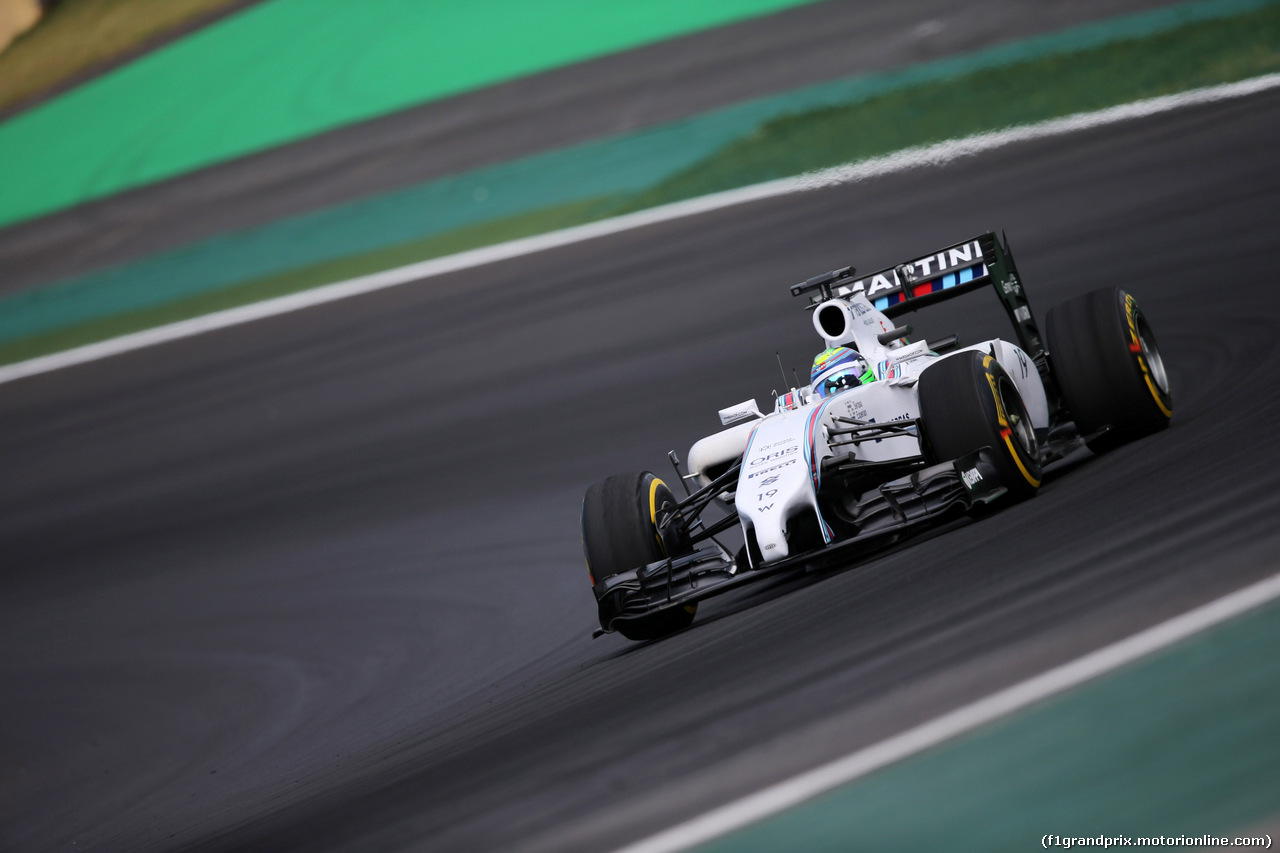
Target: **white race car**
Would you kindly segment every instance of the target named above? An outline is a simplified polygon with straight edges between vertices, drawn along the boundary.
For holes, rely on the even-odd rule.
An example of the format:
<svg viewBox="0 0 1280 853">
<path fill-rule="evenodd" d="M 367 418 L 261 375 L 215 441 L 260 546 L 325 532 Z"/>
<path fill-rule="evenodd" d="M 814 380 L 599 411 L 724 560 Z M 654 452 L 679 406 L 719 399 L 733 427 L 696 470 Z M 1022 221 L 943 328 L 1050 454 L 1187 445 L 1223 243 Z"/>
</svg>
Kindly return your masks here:
<svg viewBox="0 0 1280 853">
<path fill-rule="evenodd" d="M 700 600 L 781 570 L 800 570 L 850 558 L 901 540 L 928 523 L 1035 495 L 1045 466 L 1085 444 L 1096 453 L 1167 427 L 1173 411 L 1168 376 L 1150 326 L 1132 296 L 1117 287 L 1096 290 L 1049 310 L 1042 339 L 1007 244 L 989 233 L 859 279 L 852 267 L 825 273 L 791 288 L 793 296 L 809 295 L 815 329 L 828 348 L 816 362 L 811 384 L 777 396 L 772 413 L 762 413 L 753 399 L 719 412 L 724 429 L 695 443 L 688 453 L 689 474 L 682 474 L 675 452 L 669 454 L 686 493 L 683 500 L 651 472 L 614 475 L 588 488 L 582 508 L 582 537 L 603 633 L 616 631 L 633 640 L 655 639 L 690 625 Z M 960 348 L 955 335 L 941 342 L 911 341 L 912 327 L 895 325 L 893 317 L 986 286 L 993 286 L 1013 325 L 1018 344 L 996 338 Z M 734 554 L 717 537 L 737 528 L 743 543 Z"/>
</svg>

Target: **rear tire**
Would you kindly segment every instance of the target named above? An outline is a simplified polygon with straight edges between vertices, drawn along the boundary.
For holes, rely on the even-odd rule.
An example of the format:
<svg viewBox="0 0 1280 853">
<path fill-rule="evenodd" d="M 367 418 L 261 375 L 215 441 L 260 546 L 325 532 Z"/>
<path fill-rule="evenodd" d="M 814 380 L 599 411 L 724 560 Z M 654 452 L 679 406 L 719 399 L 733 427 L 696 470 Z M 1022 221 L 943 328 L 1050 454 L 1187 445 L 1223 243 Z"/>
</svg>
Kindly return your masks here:
<svg viewBox="0 0 1280 853">
<path fill-rule="evenodd" d="M 1033 496 L 1041 483 L 1041 466 L 1034 428 L 1015 384 L 993 355 L 969 351 L 948 357 L 929 367 L 921 375 L 919 385 L 922 436 L 927 455 L 935 463 L 950 461 L 985 447 L 991 448 L 996 468 L 1010 498 L 1020 500 Z"/>
<path fill-rule="evenodd" d="M 1065 404 L 1080 433 L 1086 436 L 1108 429 L 1087 443 L 1091 451 L 1102 452 L 1168 427 L 1172 413 L 1172 401 L 1168 376 L 1153 331 L 1133 297 L 1119 287 L 1099 289 L 1051 308 L 1046 316 L 1045 335 L 1051 366 Z"/>
<path fill-rule="evenodd" d="M 582 537 L 584 552 L 593 587 L 614 575 L 632 570 L 669 556 L 678 556 L 688 551 L 688 545 L 670 537 L 664 541 L 658 531 L 657 520 L 664 507 L 673 506 L 678 502 L 664 482 L 648 471 L 615 475 L 593 485 L 587 490 L 582 509 Z M 615 629 L 630 640 L 656 639 L 687 627 L 692 621 L 696 612 L 696 603 L 657 612 L 644 617 L 616 622 Z"/>
</svg>

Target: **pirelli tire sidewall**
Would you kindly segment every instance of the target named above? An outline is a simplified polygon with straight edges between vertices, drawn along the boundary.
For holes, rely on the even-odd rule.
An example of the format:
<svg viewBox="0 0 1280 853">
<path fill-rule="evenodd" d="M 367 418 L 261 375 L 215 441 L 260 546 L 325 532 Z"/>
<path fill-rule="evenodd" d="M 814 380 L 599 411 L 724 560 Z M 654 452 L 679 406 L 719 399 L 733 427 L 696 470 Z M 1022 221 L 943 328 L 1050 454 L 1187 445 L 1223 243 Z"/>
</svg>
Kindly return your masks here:
<svg viewBox="0 0 1280 853">
<path fill-rule="evenodd" d="M 1119 287 L 1100 288 L 1054 307 L 1046 314 L 1045 335 L 1051 367 L 1068 411 L 1082 435 L 1093 436 L 1088 443 L 1091 450 L 1101 452 L 1168 427 L 1172 416 L 1173 404 L 1167 369 L 1150 323 L 1133 296 Z"/>
<path fill-rule="evenodd" d="M 1032 424 L 1016 385 L 996 359 L 990 354 L 970 351 L 948 357 L 929 367 L 921 376 L 919 386 L 922 431 L 927 456 L 935 463 L 948 462 L 985 447 L 989 448 L 1002 483 L 1011 499 L 1020 500 L 1033 496 L 1040 486 L 1042 475 L 1038 444 Z"/>
<path fill-rule="evenodd" d="M 589 574 L 593 587 L 620 573 L 630 571 L 668 556 L 677 556 L 688 551 L 688 544 L 675 540 L 663 541 L 656 523 L 663 510 L 677 503 L 673 493 L 663 481 L 649 471 L 612 475 L 588 488 L 582 505 L 582 543 Z M 618 621 L 612 625 L 614 609 L 608 600 L 599 600 L 602 628 L 616 630 L 630 639 L 655 639 L 690 625 L 696 611 L 696 604 L 660 611 L 641 618 Z"/>
</svg>

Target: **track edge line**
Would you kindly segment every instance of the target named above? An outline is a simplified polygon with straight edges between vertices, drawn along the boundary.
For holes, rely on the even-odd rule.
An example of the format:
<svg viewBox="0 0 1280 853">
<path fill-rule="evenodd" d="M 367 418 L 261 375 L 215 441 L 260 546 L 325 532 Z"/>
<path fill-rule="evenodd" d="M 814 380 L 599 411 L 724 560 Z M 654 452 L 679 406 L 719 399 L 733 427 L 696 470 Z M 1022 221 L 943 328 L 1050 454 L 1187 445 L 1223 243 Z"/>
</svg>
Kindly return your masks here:
<svg viewBox="0 0 1280 853">
<path fill-rule="evenodd" d="M 1182 108 L 1247 96 L 1280 87 L 1280 72 L 1239 81 L 1163 96 L 938 143 L 912 147 L 854 163 L 710 194 L 619 216 L 398 267 L 196 317 L 1 366 L 0 384 L 201 334 L 426 279 L 648 226 L 774 197 L 831 187 L 918 168 L 942 166 L 962 157 L 972 156 L 1014 143 L 1069 134 Z"/>
<path fill-rule="evenodd" d="M 616 853 L 675 853 L 723 836 L 773 816 L 838 787 L 1114 671 L 1280 598 L 1280 572 L 1263 580 L 1212 601 L 889 738 L 714 809 L 688 821 L 617 850 Z"/>
</svg>

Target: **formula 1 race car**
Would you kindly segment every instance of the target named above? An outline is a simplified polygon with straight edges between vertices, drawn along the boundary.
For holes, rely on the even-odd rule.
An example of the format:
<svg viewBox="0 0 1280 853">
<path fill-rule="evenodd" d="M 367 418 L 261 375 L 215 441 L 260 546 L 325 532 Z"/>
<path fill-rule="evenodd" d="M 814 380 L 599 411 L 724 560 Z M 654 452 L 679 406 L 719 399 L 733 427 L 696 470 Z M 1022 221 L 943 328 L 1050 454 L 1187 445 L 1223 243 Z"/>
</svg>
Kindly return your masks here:
<svg viewBox="0 0 1280 853">
<path fill-rule="evenodd" d="M 1085 445 L 1097 453 L 1167 427 L 1173 411 L 1169 380 L 1151 328 L 1132 295 L 1116 287 L 1095 290 L 1050 309 L 1042 338 L 1006 241 L 989 233 L 859 279 L 851 266 L 821 274 L 791 288 L 793 296 L 807 295 L 815 329 L 828 348 L 815 363 L 812 383 L 777 396 L 772 413 L 762 413 L 754 399 L 719 411 L 724 430 L 695 442 L 687 457 L 689 473 L 683 475 L 675 452 L 669 455 L 687 495 L 682 499 L 650 472 L 613 475 L 587 489 L 582 509 L 582 539 L 603 633 L 615 631 L 632 640 L 656 639 L 690 625 L 698 601 L 777 572 L 821 567 L 892 544 L 939 520 L 1032 497 L 1040 485 L 1043 467 Z M 893 317 L 987 286 L 994 288 L 1015 330 L 1018 345 L 997 338 L 961 348 L 955 335 L 941 341 L 911 340 L 912 326 L 895 326 Z M 733 554 L 717 537 L 736 528 L 743 544 Z"/>
</svg>

